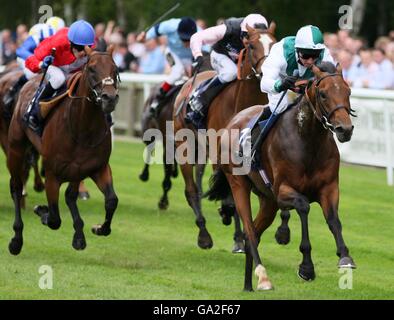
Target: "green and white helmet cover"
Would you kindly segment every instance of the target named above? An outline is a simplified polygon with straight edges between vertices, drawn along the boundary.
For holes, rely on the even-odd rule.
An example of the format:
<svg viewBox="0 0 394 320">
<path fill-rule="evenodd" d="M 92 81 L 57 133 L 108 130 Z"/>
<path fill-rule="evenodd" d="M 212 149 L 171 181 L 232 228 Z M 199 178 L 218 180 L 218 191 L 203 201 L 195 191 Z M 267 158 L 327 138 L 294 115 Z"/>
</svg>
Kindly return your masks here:
<svg viewBox="0 0 394 320">
<path fill-rule="evenodd" d="M 326 48 L 325 47 L 322 33 L 318 27 L 312 25 L 308 25 L 303 27 L 299 29 L 296 35 L 295 42 L 295 48 L 298 49 L 321 50 Z"/>
</svg>

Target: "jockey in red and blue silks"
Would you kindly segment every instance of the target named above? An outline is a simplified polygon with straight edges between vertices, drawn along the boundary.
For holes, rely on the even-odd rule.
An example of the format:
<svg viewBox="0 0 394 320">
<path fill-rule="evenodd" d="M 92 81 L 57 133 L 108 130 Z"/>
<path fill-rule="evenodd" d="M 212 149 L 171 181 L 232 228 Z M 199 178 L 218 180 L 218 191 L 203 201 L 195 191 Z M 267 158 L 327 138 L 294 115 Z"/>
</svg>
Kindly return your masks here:
<svg viewBox="0 0 394 320">
<path fill-rule="evenodd" d="M 34 54 L 27 59 L 25 64 L 28 69 L 36 75 L 42 70 L 47 70 L 46 77 L 49 80 L 45 87 L 28 110 L 25 118 L 28 122 L 29 127 L 34 131 L 39 132 L 41 119 L 39 117 L 38 102 L 40 100 L 52 97 L 56 90 L 60 89 L 65 83 L 70 74 L 82 69 L 87 62 L 87 55 L 85 51 L 85 46 L 93 47 L 95 43 L 95 31 L 91 24 L 83 20 L 75 21 L 69 28 L 64 28 L 60 30 L 54 35 L 41 42 L 34 52 Z M 52 48 L 56 49 L 55 56 L 51 55 Z"/>
<path fill-rule="evenodd" d="M 65 26 L 64 22 L 61 18 L 57 17 L 52 17 L 45 23 L 40 23 L 35 25 L 31 28 L 29 32 L 29 36 L 16 51 L 17 61 L 21 68 L 23 69 L 24 73 L 17 81 L 8 91 L 3 98 L 3 102 L 8 111 L 14 101 L 15 97 L 18 92 L 26 82 L 35 76 L 29 69 L 25 67 L 25 62 L 27 58 L 34 54 L 34 51 L 41 42 L 45 39 L 55 34 L 59 30 Z"/>
</svg>

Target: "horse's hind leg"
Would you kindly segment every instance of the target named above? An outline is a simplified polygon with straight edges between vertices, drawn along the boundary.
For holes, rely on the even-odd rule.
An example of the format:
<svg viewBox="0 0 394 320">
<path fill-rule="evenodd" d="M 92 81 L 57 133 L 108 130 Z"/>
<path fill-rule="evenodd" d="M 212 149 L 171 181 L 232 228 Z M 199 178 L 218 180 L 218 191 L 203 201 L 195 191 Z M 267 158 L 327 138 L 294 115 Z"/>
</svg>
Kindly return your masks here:
<svg viewBox="0 0 394 320">
<path fill-rule="evenodd" d="M 14 202 L 15 212 L 15 217 L 13 227 L 15 233 L 9 244 L 9 252 L 14 255 L 19 254 L 22 248 L 23 244 L 23 223 L 21 213 L 21 204 L 23 185 L 22 181 L 19 177 L 12 176 L 10 180 L 10 190 L 11 196 Z"/>
<path fill-rule="evenodd" d="M 275 236 L 277 243 L 283 245 L 287 245 L 290 241 L 290 230 L 288 226 L 288 222 L 290 218 L 290 212 L 287 210 L 282 210 L 280 214 L 281 220 L 281 224 L 278 228 L 275 234 Z"/>
<path fill-rule="evenodd" d="M 144 169 L 143 170 L 139 176 L 139 179 L 144 182 L 148 181 L 149 179 L 149 166 L 151 159 L 152 154 L 150 153 L 154 150 L 155 146 L 155 141 L 153 137 L 150 141 L 145 141 L 147 153 L 145 161 Z"/>
<path fill-rule="evenodd" d="M 78 250 L 82 250 L 86 248 L 86 242 L 83 230 L 84 224 L 79 212 L 77 204 L 79 185 L 78 181 L 73 183 L 69 183 L 65 193 L 65 200 L 67 205 L 70 210 L 72 217 L 73 221 L 73 225 L 75 232 L 73 238 L 72 245 L 74 249 Z"/>
<path fill-rule="evenodd" d="M 82 181 L 79 183 L 78 192 L 78 197 L 82 200 L 87 200 L 91 197 L 90 196 L 89 192 L 84 183 L 84 181 Z"/>
<path fill-rule="evenodd" d="M 39 156 L 36 150 L 34 149 L 32 149 L 31 154 L 31 166 L 33 167 L 34 173 L 34 190 L 37 192 L 42 192 L 45 188 L 45 186 L 42 180 L 38 167 L 38 162 Z"/>
<path fill-rule="evenodd" d="M 349 251 L 344 241 L 342 233 L 342 226 L 338 214 L 338 208 L 339 196 L 337 183 L 328 187 L 321 192 L 320 204 L 323 210 L 324 215 L 329 228 L 333 235 L 336 243 L 337 249 L 337 256 L 340 258 L 338 264 L 338 268 L 357 268 L 353 260 L 349 254 Z"/>
<path fill-rule="evenodd" d="M 168 193 L 172 186 L 171 178 L 172 170 L 172 164 L 168 164 L 164 163 L 163 168 L 164 166 L 164 172 L 165 176 L 163 181 L 162 184 L 163 192 L 164 192 L 160 200 L 158 205 L 161 210 L 165 210 L 167 209 L 169 204 L 168 201 Z"/>
<path fill-rule="evenodd" d="M 197 185 L 195 183 L 193 177 L 193 165 L 187 163 L 182 165 L 181 166 L 181 171 L 184 178 L 185 184 L 185 195 L 189 205 L 193 210 L 196 217 L 196 224 L 199 229 L 198 242 L 198 246 L 203 249 L 209 249 L 213 247 L 213 242 L 211 237 L 206 227 L 206 221 L 202 213 L 201 208 L 201 195 Z"/>
<path fill-rule="evenodd" d="M 100 190 L 104 194 L 105 200 L 105 209 L 106 213 L 105 218 L 105 222 L 101 225 L 96 225 L 92 227 L 92 232 L 97 235 L 104 236 L 108 236 L 111 232 L 111 224 L 113 216 L 118 204 L 118 198 L 115 193 L 113 186 L 113 182 L 111 170 L 110 166 L 106 165 L 103 169 L 96 174 L 92 176 L 92 178 Z"/>
</svg>

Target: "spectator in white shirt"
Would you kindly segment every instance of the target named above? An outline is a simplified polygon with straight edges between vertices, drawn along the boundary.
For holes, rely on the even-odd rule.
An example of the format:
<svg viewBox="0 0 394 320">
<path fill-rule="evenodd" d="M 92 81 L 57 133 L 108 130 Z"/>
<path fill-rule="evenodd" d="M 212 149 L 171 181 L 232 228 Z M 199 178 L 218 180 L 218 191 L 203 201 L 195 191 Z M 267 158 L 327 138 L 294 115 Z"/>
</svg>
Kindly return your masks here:
<svg viewBox="0 0 394 320">
<path fill-rule="evenodd" d="M 379 48 L 372 49 L 372 55 L 374 62 L 378 65 L 378 70 L 375 82 L 369 87 L 379 89 L 389 89 L 393 88 L 394 84 L 394 74 L 393 65 L 387 58 L 383 49 Z"/>
</svg>

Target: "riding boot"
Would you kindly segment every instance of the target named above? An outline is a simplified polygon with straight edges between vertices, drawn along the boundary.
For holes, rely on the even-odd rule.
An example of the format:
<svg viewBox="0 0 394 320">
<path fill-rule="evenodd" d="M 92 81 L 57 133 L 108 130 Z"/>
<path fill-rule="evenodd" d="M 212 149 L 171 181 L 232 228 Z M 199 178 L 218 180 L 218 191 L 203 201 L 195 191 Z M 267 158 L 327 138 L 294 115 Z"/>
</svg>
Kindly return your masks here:
<svg viewBox="0 0 394 320">
<path fill-rule="evenodd" d="M 197 96 L 192 97 L 189 103 L 192 110 L 191 112 L 187 113 L 185 118 L 186 122 L 191 123 L 197 128 L 201 127 L 203 121 L 207 112 L 209 106 L 212 101 L 227 84 L 228 83 L 222 83 L 216 75 L 203 89 L 203 92 L 198 94 Z"/>
<path fill-rule="evenodd" d="M 36 98 L 31 107 L 30 111 L 27 112 L 28 126 L 35 132 L 40 135 L 41 135 L 42 131 L 42 120 L 40 112 L 39 103 L 42 100 L 49 98 L 54 94 L 56 90 L 52 87 L 50 83 L 47 83 L 45 87 L 41 92 Z"/>
<path fill-rule="evenodd" d="M 15 99 L 16 95 L 22 87 L 28 80 L 25 75 L 22 75 L 14 84 L 14 85 L 10 87 L 6 94 L 4 95 L 3 100 L 4 105 L 6 113 L 7 113 L 11 116 L 11 107 Z"/>
<path fill-rule="evenodd" d="M 166 90 L 162 87 L 160 87 L 159 91 L 153 100 L 150 106 L 150 113 L 153 115 L 157 115 L 159 111 L 159 106 L 161 105 L 165 98 L 169 90 L 170 89 Z"/>
</svg>

